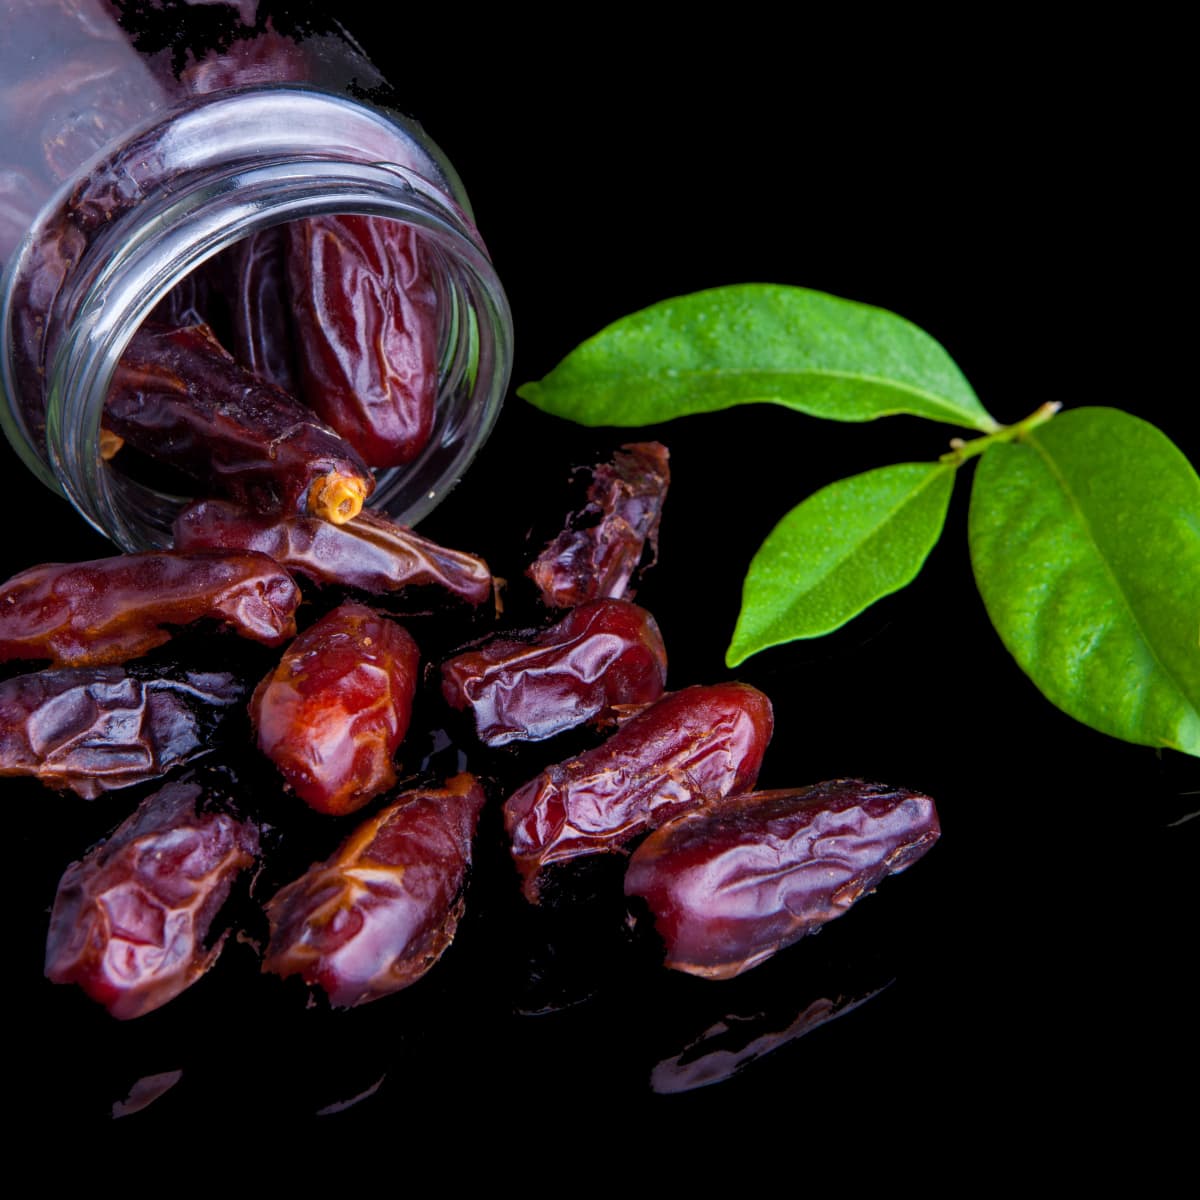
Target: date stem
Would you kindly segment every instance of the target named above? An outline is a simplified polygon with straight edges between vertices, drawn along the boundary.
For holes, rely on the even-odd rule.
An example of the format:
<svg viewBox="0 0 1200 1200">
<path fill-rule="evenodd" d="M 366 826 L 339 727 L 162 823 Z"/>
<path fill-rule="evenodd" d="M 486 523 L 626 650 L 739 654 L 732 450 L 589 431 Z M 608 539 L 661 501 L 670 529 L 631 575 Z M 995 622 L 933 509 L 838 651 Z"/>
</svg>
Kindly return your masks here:
<svg viewBox="0 0 1200 1200">
<path fill-rule="evenodd" d="M 108 462 L 117 454 L 124 444 L 124 438 L 103 427 L 100 432 L 98 446 L 101 459 Z"/>
<path fill-rule="evenodd" d="M 362 509 L 367 493 L 366 487 L 360 478 L 333 472 L 315 479 L 308 494 L 307 505 L 310 514 L 337 525 L 342 525 L 356 517 Z"/>
</svg>

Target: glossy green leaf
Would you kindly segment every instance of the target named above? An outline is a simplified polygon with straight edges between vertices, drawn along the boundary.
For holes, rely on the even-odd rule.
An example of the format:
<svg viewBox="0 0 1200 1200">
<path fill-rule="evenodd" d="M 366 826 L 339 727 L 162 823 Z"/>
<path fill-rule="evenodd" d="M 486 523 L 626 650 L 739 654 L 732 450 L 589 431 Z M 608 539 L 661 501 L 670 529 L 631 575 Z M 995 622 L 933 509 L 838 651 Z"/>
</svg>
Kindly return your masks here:
<svg viewBox="0 0 1200 1200">
<path fill-rule="evenodd" d="M 891 312 L 806 289 L 756 284 L 712 289 L 665 301 L 620 319 L 578 347 L 540 382 L 524 384 L 517 393 L 543 410 L 586 425 L 643 425 L 747 403 L 770 402 L 830 420 L 861 421 L 903 413 L 990 432 L 997 427 L 945 349 L 918 327 Z"/>
<path fill-rule="evenodd" d="M 1101 731 L 1135 743 L 1171 747 L 1200 756 L 1200 479 L 1179 450 L 1155 427 L 1118 409 L 1084 408 L 1060 415 L 1019 442 L 991 447 L 980 461 L 972 493 L 969 533 L 975 576 L 991 619 L 1011 653 L 1041 691 L 1067 713 Z"/>
<path fill-rule="evenodd" d="M 937 463 L 911 463 L 888 466 L 835 482 L 806 499 L 783 518 L 756 553 L 745 580 L 741 613 L 725 660 L 731 667 L 767 647 L 793 640 L 819 636 L 839 627 L 882 597 L 905 586 L 916 576 L 942 531 L 953 484 L 954 468 Z"/>
</svg>

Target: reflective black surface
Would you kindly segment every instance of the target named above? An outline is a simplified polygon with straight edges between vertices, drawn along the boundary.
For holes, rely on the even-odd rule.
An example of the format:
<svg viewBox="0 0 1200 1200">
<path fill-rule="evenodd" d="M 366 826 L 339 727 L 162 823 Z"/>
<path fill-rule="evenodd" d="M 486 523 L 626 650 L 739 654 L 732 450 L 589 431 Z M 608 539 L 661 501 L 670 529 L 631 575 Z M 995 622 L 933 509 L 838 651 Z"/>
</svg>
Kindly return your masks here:
<svg viewBox="0 0 1200 1200">
<path fill-rule="evenodd" d="M 526 1162 L 544 1139 L 595 1161 L 637 1142 L 703 1147 L 713 1129 L 752 1127 L 768 1142 L 818 1127 L 864 1148 L 918 1122 L 948 1141 L 1049 1139 L 1059 1117 L 1174 1124 L 1158 1078 L 1195 1068 L 1195 882 L 1200 776 L 1195 760 L 1117 742 L 1076 724 L 1042 698 L 1002 649 L 973 586 L 965 534 L 970 469 L 959 479 L 945 533 L 918 580 L 830 638 L 769 650 L 734 673 L 771 695 L 778 724 L 759 783 L 782 788 L 849 774 L 922 790 L 938 800 L 944 836 L 929 856 L 826 929 L 742 978 L 723 984 L 670 975 L 656 965 L 653 943 L 628 932 L 617 864 L 604 864 L 548 913 L 527 908 L 502 843 L 499 808 L 506 792 L 575 746 L 467 756 L 492 789 L 460 935 L 441 963 L 410 991 L 350 1013 L 330 1013 L 256 969 L 262 919 L 246 909 L 247 939 L 233 937 L 212 974 L 166 1009 L 123 1026 L 76 992 L 40 978 L 47 912 L 62 868 L 126 816 L 137 797 L 116 794 L 90 804 L 6 780 L 9 1036 L 37 1051 L 9 1080 L 9 1096 L 40 1122 L 101 1130 L 139 1077 L 182 1071 L 177 1084 L 113 1130 L 272 1128 L 404 1131 L 405 1139 L 484 1129 Z M 1004 66 L 952 65 L 816 36 L 798 46 L 763 30 L 712 31 L 702 45 L 654 46 L 606 26 L 581 62 L 574 42 L 554 58 L 401 44 L 352 4 L 346 18 L 461 173 L 515 311 L 518 383 L 538 377 L 606 322 L 659 299 L 714 285 L 763 280 L 813 287 L 896 310 L 940 339 L 1000 421 L 1016 421 L 1047 400 L 1120 406 L 1158 423 L 1195 462 L 1200 447 L 1170 347 L 1184 343 L 1183 323 L 1143 274 L 1174 251 L 1173 179 L 1126 118 L 1157 111 L 1096 69 L 1015 42 Z M 776 519 L 811 491 L 850 472 L 938 455 L 957 431 L 904 417 L 855 427 L 760 406 L 638 430 L 582 430 L 533 411 L 513 395 L 477 465 L 421 531 L 486 558 L 512 585 L 512 619 L 525 612 L 520 572 L 566 512 L 570 468 L 602 458 L 623 441 L 656 437 L 671 447 L 673 480 L 661 531 L 660 560 L 638 592 L 665 634 L 671 687 L 720 680 L 746 564 Z M 4 553 L 5 574 L 39 561 L 99 556 L 106 545 L 23 473 L 5 448 L 5 473 L 24 497 Z M 292 808 L 245 749 L 231 752 L 278 831 L 279 856 L 255 885 L 264 897 L 345 835 Z M 439 745 L 448 770 L 459 765 L 432 693 L 424 697 L 411 757 Z M 457 628 L 412 623 L 421 645 L 450 647 Z"/>
</svg>

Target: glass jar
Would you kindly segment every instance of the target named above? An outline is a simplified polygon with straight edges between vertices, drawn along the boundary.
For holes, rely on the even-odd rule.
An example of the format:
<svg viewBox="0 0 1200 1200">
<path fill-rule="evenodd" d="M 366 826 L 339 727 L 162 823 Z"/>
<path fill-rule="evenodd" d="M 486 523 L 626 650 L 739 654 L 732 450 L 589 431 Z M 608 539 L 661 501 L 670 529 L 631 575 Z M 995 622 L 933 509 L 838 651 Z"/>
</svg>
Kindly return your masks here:
<svg viewBox="0 0 1200 1200">
<path fill-rule="evenodd" d="M 237 243 L 286 223 L 349 214 L 401 221 L 413 228 L 436 296 L 437 393 L 432 433 L 412 462 L 378 471 L 370 504 L 407 525 L 421 520 L 463 473 L 495 422 L 511 369 L 512 323 L 504 293 L 473 222 L 469 201 L 451 165 L 417 125 L 377 101 L 389 98 L 383 81 L 344 31 L 297 4 L 171 0 L 134 6 L 101 0 L 0 0 L 0 385 L 4 430 L 26 464 L 47 486 L 64 494 L 89 522 L 126 550 L 167 545 L 174 516 L 189 498 L 137 478 L 101 456 L 101 416 L 122 351 L 146 317 Z M 123 15 L 137 8 L 136 27 Z"/>
</svg>

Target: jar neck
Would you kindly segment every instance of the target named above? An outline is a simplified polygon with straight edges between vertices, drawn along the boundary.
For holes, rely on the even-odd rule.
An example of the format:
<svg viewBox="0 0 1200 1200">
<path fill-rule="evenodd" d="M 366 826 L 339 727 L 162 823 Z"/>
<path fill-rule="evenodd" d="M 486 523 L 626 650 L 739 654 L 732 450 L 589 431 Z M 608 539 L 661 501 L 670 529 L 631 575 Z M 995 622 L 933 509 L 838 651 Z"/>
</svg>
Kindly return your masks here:
<svg viewBox="0 0 1200 1200">
<path fill-rule="evenodd" d="M 346 99 L 303 88 L 277 86 L 242 90 L 192 104 L 130 139 L 119 152 L 60 194 L 35 226 L 11 272 L 3 308 L 5 417 L 18 450 L 43 481 L 65 493 L 89 522 L 126 549 L 166 544 L 182 498 L 153 491 L 110 467 L 99 457 L 100 418 L 117 363 L 137 328 L 163 297 L 195 268 L 244 237 L 285 222 L 335 214 L 359 214 L 403 221 L 417 228 L 431 252 L 443 312 L 439 407 L 445 416 L 419 460 L 379 476 L 372 504 L 408 524 L 418 521 L 456 480 L 490 430 L 502 401 L 511 363 L 511 322 L 504 293 L 472 222 L 466 196 L 448 163 L 410 123 Z M 31 298 L 45 308 L 40 364 L 19 361 Z"/>
</svg>

